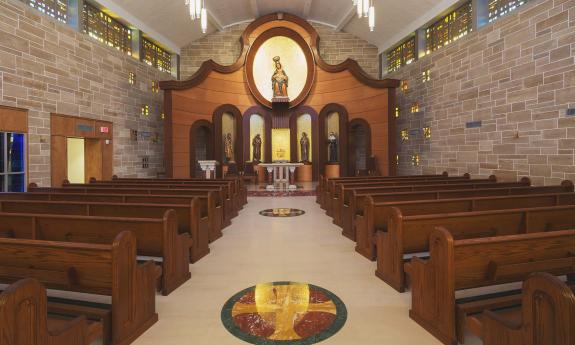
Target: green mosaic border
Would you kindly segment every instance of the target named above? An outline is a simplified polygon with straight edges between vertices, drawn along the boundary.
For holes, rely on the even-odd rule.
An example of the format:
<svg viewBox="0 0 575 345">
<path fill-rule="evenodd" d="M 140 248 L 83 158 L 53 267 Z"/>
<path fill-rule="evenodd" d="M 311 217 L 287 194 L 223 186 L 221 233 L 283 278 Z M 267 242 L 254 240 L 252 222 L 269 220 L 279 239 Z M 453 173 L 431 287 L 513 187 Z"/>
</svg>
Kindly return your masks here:
<svg viewBox="0 0 575 345">
<path fill-rule="evenodd" d="M 297 214 L 292 214 L 285 216 L 268 215 L 263 213 L 266 212 L 273 213 L 273 210 L 275 209 L 265 209 L 259 212 L 260 215 L 265 217 L 278 218 L 288 218 L 301 216 L 305 214 L 306 213 L 305 211 L 300 209 L 291 208 L 289 209 L 297 212 Z"/>
<path fill-rule="evenodd" d="M 227 330 L 236 337 L 246 342 L 256 345 L 309 345 L 318 343 L 329 338 L 341 330 L 345 324 L 347 317 L 347 310 L 344 304 L 338 296 L 327 290 L 318 286 L 308 284 L 310 288 L 322 292 L 332 300 L 336 307 L 337 312 L 336 317 L 330 328 L 315 335 L 307 338 L 296 340 L 271 340 L 258 337 L 245 333 L 235 324 L 231 315 L 234 304 L 244 295 L 255 288 L 255 286 L 247 288 L 239 292 L 230 298 L 224 305 L 221 312 L 221 320 Z M 272 282 L 273 286 L 274 285 L 301 284 L 293 282 Z"/>
</svg>

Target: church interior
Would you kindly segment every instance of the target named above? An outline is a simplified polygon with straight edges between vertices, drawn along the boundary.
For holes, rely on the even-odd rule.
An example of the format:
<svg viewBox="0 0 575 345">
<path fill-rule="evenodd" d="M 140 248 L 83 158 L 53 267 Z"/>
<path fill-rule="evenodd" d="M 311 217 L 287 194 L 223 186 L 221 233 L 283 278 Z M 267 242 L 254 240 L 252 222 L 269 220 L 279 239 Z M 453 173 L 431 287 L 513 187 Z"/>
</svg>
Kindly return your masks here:
<svg viewBox="0 0 575 345">
<path fill-rule="evenodd" d="M 167 345 L 200 344 L 310 345 L 314 344 L 409 345 L 575 345 L 575 0 L 0 0 L 0 345 Z"/>
</svg>

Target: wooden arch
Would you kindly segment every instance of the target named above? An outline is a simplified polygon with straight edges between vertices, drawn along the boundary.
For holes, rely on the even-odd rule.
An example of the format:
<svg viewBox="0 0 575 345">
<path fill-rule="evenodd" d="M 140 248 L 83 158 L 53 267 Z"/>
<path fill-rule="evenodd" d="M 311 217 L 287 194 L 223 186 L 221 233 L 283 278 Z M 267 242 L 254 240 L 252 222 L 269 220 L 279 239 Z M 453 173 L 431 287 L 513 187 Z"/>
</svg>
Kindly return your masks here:
<svg viewBox="0 0 575 345">
<path fill-rule="evenodd" d="M 347 109 L 342 105 L 335 103 L 330 103 L 322 109 L 319 115 L 319 158 L 320 174 L 325 174 L 325 166 L 327 163 L 327 130 L 326 121 L 329 114 L 336 112 L 339 114 L 339 131 L 338 154 L 340 169 L 340 176 L 344 177 L 347 176 L 348 168 L 348 158 L 345 150 L 348 146 L 348 117 L 349 117 Z"/>
<path fill-rule="evenodd" d="M 357 168 L 355 164 L 355 150 L 356 146 L 355 139 L 351 133 L 355 127 L 359 126 L 363 128 L 366 134 L 366 169 L 370 158 L 372 155 L 372 144 L 371 127 L 369 123 L 364 119 L 360 118 L 356 118 L 348 122 L 348 172 L 348 176 L 354 176 L 356 172 Z"/>
<path fill-rule="evenodd" d="M 319 173 L 319 144 L 321 140 L 319 133 L 319 116 L 316 110 L 308 106 L 298 106 L 292 111 L 290 117 L 290 141 L 291 145 L 290 150 L 291 154 L 290 158 L 292 162 L 297 162 L 298 158 L 299 142 L 297 136 L 298 132 L 297 127 L 297 120 L 302 115 L 308 114 L 311 116 L 312 128 L 311 138 L 313 179 L 317 180 Z"/>
<path fill-rule="evenodd" d="M 264 162 L 271 162 L 272 158 L 272 115 L 269 109 L 267 109 L 261 106 L 253 106 L 244 112 L 243 117 L 243 137 L 245 138 L 243 148 L 243 153 L 246 161 L 250 159 L 250 149 L 252 137 L 251 139 L 250 134 L 250 120 L 253 115 L 259 115 L 263 117 L 264 121 L 264 132 L 265 138 L 264 145 L 264 157 L 262 157 Z"/>
<path fill-rule="evenodd" d="M 197 161 L 196 152 L 196 142 L 195 137 L 198 129 L 202 128 L 206 128 L 209 132 L 209 136 L 207 142 L 207 159 L 210 160 L 214 159 L 214 129 L 213 125 L 210 121 L 206 120 L 198 120 L 193 123 L 190 129 L 189 137 L 190 163 L 190 177 L 199 177 L 195 175 L 195 166 Z"/>
<path fill-rule="evenodd" d="M 227 113 L 231 114 L 235 122 L 235 137 L 234 150 L 236 163 L 243 165 L 244 160 L 243 157 L 243 142 L 242 119 L 242 115 L 240 111 L 236 106 L 229 104 L 225 104 L 220 106 L 214 111 L 213 116 L 214 138 L 214 159 L 220 162 L 223 162 L 223 152 L 222 119 L 224 114 Z M 222 165 L 220 164 L 217 169 L 218 176 L 222 176 Z"/>
<path fill-rule="evenodd" d="M 228 74 L 233 73 L 239 70 L 245 65 L 247 56 L 250 50 L 252 45 L 259 36 L 263 34 L 257 30 L 270 22 L 277 21 L 288 21 L 296 24 L 306 31 L 309 36 L 309 48 L 311 49 L 315 63 L 322 69 L 328 72 L 335 73 L 344 71 L 348 71 L 358 80 L 364 84 L 374 88 L 395 88 L 399 87 L 400 80 L 390 79 L 379 79 L 373 78 L 366 73 L 355 60 L 349 58 L 338 64 L 332 65 L 324 61 L 319 52 L 319 44 L 320 38 L 318 33 L 309 22 L 297 16 L 284 13 L 277 13 L 263 16 L 250 23 L 243 33 L 240 39 L 242 50 L 240 55 L 234 64 L 227 66 L 222 65 L 211 59 L 204 62 L 198 70 L 189 79 L 181 81 L 176 80 L 164 81 L 160 82 L 161 89 L 166 90 L 179 90 L 188 89 L 198 85 L 205 80 L 212 71 L 224 74 Z"/>
</svg>

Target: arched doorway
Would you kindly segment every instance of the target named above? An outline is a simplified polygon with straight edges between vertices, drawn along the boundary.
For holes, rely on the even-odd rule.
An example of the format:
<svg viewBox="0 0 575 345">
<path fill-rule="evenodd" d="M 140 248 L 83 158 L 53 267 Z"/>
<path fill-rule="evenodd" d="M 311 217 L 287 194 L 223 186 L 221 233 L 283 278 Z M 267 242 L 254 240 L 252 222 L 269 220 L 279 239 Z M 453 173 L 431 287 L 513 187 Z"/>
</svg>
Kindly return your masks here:
<svg viewBox="0 0 575 345">
<path fill-rule="evenodd" d="M 348 113 L 346 108 L 340 104 L 332 103 L 325 106 L 321 111 L 319 115 L 319 130 L 320 138 L 319 152 L 320 174 L 326 174 L 326 165 L 339 165 L 339 176 L 343 177 L 348 176 L 348 156 L 346 151 L 348 147 Z M 337 151 L 335 155 L 336 161 L 329 162 L 333 158 L 328 149 L 328 136 L 333 132 L 337 139 Z"/>
<path fill-rule="evenodd" d="M 354 176 L 358 174 L 362 174 L 369 170 L 368 162 L 371 155 L 371 130 L 369 124 L 364 119 L 353 119 L 348 126 L 348 176 Z"/>
<path fill-rule="evenodd" d="M 190 130 L 190 136 L 189 140 L 190 144 L 190 177 L 202 177 L 203 173 L 198 163 L 201 160 L 214 160 L 214 155 L 213 124 L 206 120 L 197 120 L 192 126 Z"/>
</svg>

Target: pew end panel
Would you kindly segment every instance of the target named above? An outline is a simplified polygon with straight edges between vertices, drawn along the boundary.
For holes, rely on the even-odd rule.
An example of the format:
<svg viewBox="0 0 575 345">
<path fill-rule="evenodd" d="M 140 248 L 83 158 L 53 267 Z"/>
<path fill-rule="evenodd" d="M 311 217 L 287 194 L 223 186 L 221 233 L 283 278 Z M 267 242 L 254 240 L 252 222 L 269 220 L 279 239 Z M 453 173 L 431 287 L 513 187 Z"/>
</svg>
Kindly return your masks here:
<svg viewBox="0 0 575 345">
<path fill-rule="evenodd" d="M 496 312 L 488 310 L 483 313 L 481 320 L 482 339 L 485 345 L 535 345 L 542 344 L 569 345 L 575 343 L 575 329 L 573 325 L 575 321 L 575 297 L 572 289 L 556 277 L 547 273 L 542 272 L 531 275 L 524 284 L 521 308 L 521 323 L 517 324 L 501 316 Z"/>
<path fill-rule="evenodd" d="M 67 320 L 50 317 L 48 313 L 46 289 L 36 280 L 27 278 L 11 284 L 5 291 L 0 294 L 0 342 L 7 345 L 28 345 L 32 344 L 45 345 L 88 345 L 104 334 L 101 322 L 89 322 L 83 315 Z"/>
<path fill-rule="evenodd" d="M 405 292 L 405 275 L 403 267 L 404 243 L 403 216 L 398 208 L 391 207 L 386 211 L 390 213 L 388 227 L 382 231 L 377 231 L 371 236 L 375 236 L 376 247 L 377 251 L 377 268 L 374 274 L 399 292 Z"/>
</svg>

